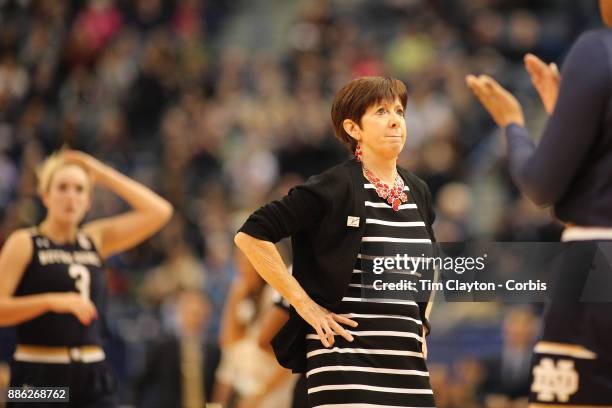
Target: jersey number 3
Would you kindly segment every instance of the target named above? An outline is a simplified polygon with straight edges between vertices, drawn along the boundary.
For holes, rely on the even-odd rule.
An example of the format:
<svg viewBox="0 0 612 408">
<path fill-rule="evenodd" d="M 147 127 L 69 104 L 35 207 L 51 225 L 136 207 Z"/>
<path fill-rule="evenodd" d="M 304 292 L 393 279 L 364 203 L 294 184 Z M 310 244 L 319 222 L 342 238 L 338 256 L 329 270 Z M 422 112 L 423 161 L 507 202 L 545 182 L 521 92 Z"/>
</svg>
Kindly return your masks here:
<svg viewBox="0 0 612 408">
<path fill-rule="evenodd" d="M 79 264 L 72 264 L 69 268 L 68 272 L 70 276 L 75 280 L 75 286 L 83 298 L 90 299 L 90 291 L 91 279 L 90 272 L 87 267 Z"/>
</svg>

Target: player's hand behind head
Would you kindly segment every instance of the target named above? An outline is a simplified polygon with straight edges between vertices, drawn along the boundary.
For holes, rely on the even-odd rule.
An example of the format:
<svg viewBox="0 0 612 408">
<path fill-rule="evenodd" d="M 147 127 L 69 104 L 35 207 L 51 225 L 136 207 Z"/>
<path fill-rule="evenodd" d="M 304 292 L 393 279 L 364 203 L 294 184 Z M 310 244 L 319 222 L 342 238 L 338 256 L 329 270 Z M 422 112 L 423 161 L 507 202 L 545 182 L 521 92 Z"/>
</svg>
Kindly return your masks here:
<svg viewBox="0 0 612 408">
<path fill-rule="evenodd" d="M 63 151 L 62 155 L 65 162 L 66 163 L 76 164 L 86 170 L 94 183 L 103 166 L 101 162 L 92 156 L 81 151 L 68 149 Z"/>
</svg>

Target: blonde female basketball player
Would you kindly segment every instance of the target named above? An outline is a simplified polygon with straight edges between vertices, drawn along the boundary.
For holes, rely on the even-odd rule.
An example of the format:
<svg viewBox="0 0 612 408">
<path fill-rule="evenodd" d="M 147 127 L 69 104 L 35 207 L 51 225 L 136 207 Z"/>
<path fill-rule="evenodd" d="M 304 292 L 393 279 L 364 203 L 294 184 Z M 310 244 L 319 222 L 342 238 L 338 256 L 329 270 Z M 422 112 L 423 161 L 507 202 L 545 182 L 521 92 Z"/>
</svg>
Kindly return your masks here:
<svg viewBox="0 0 612 408">
<path fill-rule="evenodd" d="M 46 159 L 39 170 L 39 192 L 47 211 L 46 218 L 36 227 L 14 231 L 7 240 L 0 254 L 0 325 L 17 327 L 17 345 L 12 364 L 11 386 L 70 387 L 70 406 L 89 407 L 114 407 L 116 384 L 101 347 L 101 320 L 105 291 L 103 260 L 113 254 L 134 247 L 158 231 L 171 217 L 173 210 L 169 203 L 149 189 L 83 152 L 67 150 L 55 154 Z M 114 192 L 131 206 L 132 210 L 120 215 L 80 224 L 92 203 L 92 192 L 94 185 L 102 186 Z"/>
</svg>

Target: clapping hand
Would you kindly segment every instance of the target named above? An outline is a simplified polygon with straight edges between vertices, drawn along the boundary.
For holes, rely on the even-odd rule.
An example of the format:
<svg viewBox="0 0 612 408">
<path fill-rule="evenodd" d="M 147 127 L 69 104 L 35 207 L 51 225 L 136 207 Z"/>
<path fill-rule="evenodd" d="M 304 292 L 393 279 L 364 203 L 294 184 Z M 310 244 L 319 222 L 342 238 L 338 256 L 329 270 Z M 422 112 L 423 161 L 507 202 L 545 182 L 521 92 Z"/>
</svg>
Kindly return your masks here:
<svg viewBox="0 0 612 408">
<path fill-rule="evenodd" d="M 560 79 L 560 74 L 556 64 L 552 63 L 548 64 L 545 63 L 533 54 L 526 54 L 524 60 L 526 69 L 531 77 L 532 82 L 540 97 L 547 113 L 551 114 L 554 109 L 558 95 Z"/>
<path fill-rule="evenodd" d="M 503 128 L 513 123 L 524 126 L 524 116 L 520 105 L 514 96 L 500 85 L 492 78 L 486 75 L 481 75 L 477 77 L 469 74 L 466 78 L 467 85 L 472 90 L 483 106 L 489 113 L 498 126 Z"/>
</svg>

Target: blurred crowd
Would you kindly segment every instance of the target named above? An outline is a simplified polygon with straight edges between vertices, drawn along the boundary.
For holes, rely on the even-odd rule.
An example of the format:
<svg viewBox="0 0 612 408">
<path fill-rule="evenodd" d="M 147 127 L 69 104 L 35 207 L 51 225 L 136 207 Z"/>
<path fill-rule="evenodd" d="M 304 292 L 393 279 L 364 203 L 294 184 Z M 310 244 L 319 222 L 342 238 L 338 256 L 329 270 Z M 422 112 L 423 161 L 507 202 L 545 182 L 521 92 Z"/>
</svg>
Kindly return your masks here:
<svg viewBox="0 0 612 408">
<path fill-rule="evenodd" d="M 596 1 L 548 0 L 307 0 L 288 2 L 272 0 L 0 0 L 0 245 L 12 230 L 41 221 L 44 210 L 35 193 L 35 167 L 47 154 L 63 146 L 84 150 L 128 175 L 151 186 L 174 204 L 176 216 L 168 226 L 147 244 L 107 261 L 111 299 L 108 306 L 109 354 L 122 382 L 122 401 L 132 404 L 146 383 L 141 374 L 151 364 L 149 351 L 163 333 L 181 333 L 181 308 L 195 308 L 201 321 L 194 323 L 212 349 L 217 348 L 226 296 L 241 267 L 233 246 L 233 234 L 248 213 L 269 199 L 279 197 L 294 185 L 350 156 L 348 150 L 333 138 L 329 110 L 332 93 L 353 77 L 367 75 L 390 75 L 404 80 L 409 90 L 407 117 L 408 140 L 399 163 L 426 180 L 435 198 L 437 213 L 436 231 L 439 242 L 483 238 L 501 241 L 558 241 L 561 227 L 552 222 L 548 211 L 535 207 L 519 195 L 504 168 L 504 146 L 498 131 L 463 83 L 466 73 L 489 73 L 515 92 L 526 110 L 528 126 L 536 135 L 547 119 L 521 64 L 526 51 L 560 64 L 570 43 L 597 20 Z M 448 308 L 434 308 L 430 353 L 433 384 L 440 408 L 520 406 L 524 392 L 497 387 L 495 371 L 506 373 L 500 384 L 514 384 L 513 378 L 528 375 L 523 368 L 506 368 L 504 361 L 521 361 L 538 330 L 534 312 L 484 303 Z M 96 191 L 90 218 L 117 213 L 125 204 L 103 191 Z M 0 359 L 8 360 L 11 352 L 11 331 L 0 331 Z M 180 301 L 188 292 L 192 303 Z M 6 377 L 0 364 L 0 380 Z"/>
</svg>

